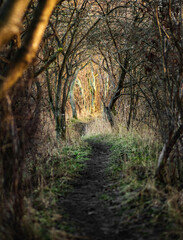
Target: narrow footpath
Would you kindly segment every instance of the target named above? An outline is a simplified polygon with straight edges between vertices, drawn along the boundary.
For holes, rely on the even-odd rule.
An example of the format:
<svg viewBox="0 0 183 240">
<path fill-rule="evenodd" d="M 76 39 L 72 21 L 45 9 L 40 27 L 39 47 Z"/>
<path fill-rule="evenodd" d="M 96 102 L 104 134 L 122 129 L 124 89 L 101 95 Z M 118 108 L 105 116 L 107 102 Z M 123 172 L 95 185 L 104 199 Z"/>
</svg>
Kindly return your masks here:
<svg viewBox="0 0 183 240">
<path fill-rule="evenodd" d="M 70 221 L 74 223 L 77 227 L 77 239 L 104 240 L 109 240 L 117 239 L 118 231 L 119 216 L 114 216 L 113 208 L 109 206 L 110 202 L 109 199 L 106 200 L 105 198 L 110 198 L 107 191 L 109 182 L 108 182 L 106 174 L 106 169 L 109 162 L 109 146 L 103 143 L 103 144 L 90 141 L 89 143 L 92 148 L 92 152 L 86 166 L 85 170 L 81 173 L 81 177 L 73 185 L 73 189 L 67 196 L 64 200 L 61 200 L 61 204 L 64 208 L 65 212 L 70 216 Z"/>
<path fill-rule="evenodd" d="M 125 209 L 125 212 L 122 212 L 122 208 L 123 196 L 120 195 L 119 191 L 114 188 L 113 189 L 114 181 L 111 181 L 109 174 L 106 170 L 109 165 L 110 147 L 105 143 L 98 143 L 92 139 L 87 141 L 91 145 L 92 149 L 89 159 L 86 163 L 86 167 L 81 173 L 79 178 L 72 184 L 73 188 L 66 196 L 60 199 L 59 204 L 61 209 L 63 209 L 64 213 L 67 217 L 66 222 L 71 225 L 73 224 L 75 230 L 72 239 L 77 240 L 81 240 L 85 239 L 90 240 L 146 240 L 144 239 L 152 240 L 156 240 L 175 239 L 173 238 L 162 238 L 161 235 L 164 230 L 164 225 L 157 223 L 152 224 L 151 215 L 148 214 L 138 215 L 138 206 L 134 205 L 133 203 Z M 122 221 L 122 217 L 125 213 L 129 217 L 133 213 L 137 213 L 133 223 L 127 216 L 127 221 Z"/>
</svg>

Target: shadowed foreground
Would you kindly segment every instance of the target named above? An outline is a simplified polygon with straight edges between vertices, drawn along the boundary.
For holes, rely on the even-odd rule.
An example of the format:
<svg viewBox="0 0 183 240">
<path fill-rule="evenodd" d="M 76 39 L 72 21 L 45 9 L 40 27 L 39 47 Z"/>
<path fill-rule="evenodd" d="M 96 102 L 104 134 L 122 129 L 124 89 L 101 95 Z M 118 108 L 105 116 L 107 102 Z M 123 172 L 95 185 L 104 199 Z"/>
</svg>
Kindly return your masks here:
<svg viewBox="0 0 183 240">
<path fill-rule="evenodd" d="M 161 239 L 160 235 L 162 229 L 155 229 L 148 220 L 142 216 L 138 216 L 138 221 L 132 222 L 128 222 L 124 225 L 122 221 L 123 214 L 121 208 L 121 204 L 123 200 L 123 196 L 120 196 L 119 192 L 113 187 L 115 184 L 114 180 L 111 180 L 106 169 L 109 163 L 109 155 L 110 153 L 108 144 L 102 143 L 97 143 L 91 140 L 89 140 L 92 150 L 90 157 L 86 164 L 86 167 L 81 174 L 79 179 L 73 184 L 73 189 L 65 198 L 61 199 L 59 203 L 61 208 L 63 208 L 66 215 L 68 216 L 66 221 L 67 221 L 75 225 L 76 231 L 74 234 L 75 239 L 105 240 L 114 240 L 123 239 L 127 240 L 153 239 Z M 139 209 L 134 209 L 132 204 L 129 209 L 125 209 L 125 216 L 132 213 L 134 214 Z"/>
<path fill-rule="evenodd" d="M 114 239 L 117 229 L 117 224 L 120 217 L 114 216 L 113 210 L 109 208 L 108 203 L 102 200 L 105 196 L 105 192 L 107 188 L 106 175 L 105 171 L 108 163 L 109 147 L 105 144 L 101 144 L 90 142 L 92 149 L 92 153 L 89 160 L 87 161 L 87 165 L 80 178 L 73 186 L 74 188 L 72 192 L 67 195 L 66 199 L 60 201 L 63 206 L 65 210 L 70 216 L 70 220 L 76 224 L 78 233 L 77 235 L 81 236 L 81 239 L 85 238 L 88 239 Z"/>
</svg>

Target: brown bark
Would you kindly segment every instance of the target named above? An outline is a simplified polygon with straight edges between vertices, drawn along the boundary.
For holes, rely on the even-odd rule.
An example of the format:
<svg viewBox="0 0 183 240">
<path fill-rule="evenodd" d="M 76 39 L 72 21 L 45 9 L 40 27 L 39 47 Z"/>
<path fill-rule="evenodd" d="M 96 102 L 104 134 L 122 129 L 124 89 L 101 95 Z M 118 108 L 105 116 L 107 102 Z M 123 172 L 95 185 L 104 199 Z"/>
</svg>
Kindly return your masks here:
<svg viewBox="0 0 183 240">
<path fill-rule="evenodd" d="M 168 142 L 165 144 L 159 157 L 158 166 L 157 170 L 156 171 L 156 175 L 157 179 L 158 179 L 165 183 L 171 183 L 171 180 L 168 172 L 167 169 L 169 167 L 167 163 L 168 163 L 168 159 L 175 145 L 183 132 L 183 125 L 179 125 L 181 126 L 173 133 L 170 133 L 170 137 Z"/>
<path fill-rule="evenodd" d="M 31 0 L 7 0 L 5 2 L 1 8 L 0 13 L 0 48 L 6 43 L 14 36 L 18 34 L 20 29 L 23 16 L 30 1 Z"/>
<path fill-rule="evenodd" d="M 122 88 L 123 90 L 123 86 L 125 78 L 127 71 L 128 63 L 129 61 L 127 56 L 126 56 L 124 64 L 124 66 L 120 75 L 119 81 L 118 82 L 118 86 L 115 92 L 110 101 L 109 106 L 108 105 L 109 110 L 112 110 L 116 101 L 117 101 L 121 94 L 120 95 Z"/>
<path fill-rule="evenodd" d="M 39 1 L 39 2 L 35 16 L 33 21 L 30 27 L 30 29 L 28 29 L 28 33 L 23 45 L 18 51 L 16 56 L 5 77 L 5 79 L 0 85 L 0 99 L 2 99 L 6 94 L 9 89 L 14 86 L 14 85 L 22 75 L 32 61 L 35 56 L 37 51 L 46 27 L 53 9 L 57 2 L 57 0 L 41 0 L 43 1 Z"/>
<path fill-rule="evenodd" d="M 119 98 L 121 95 L 121 91 L 123 88 L 124 81 L 126 76 L 127 70 L 128 65 L 129 61 L 128 57 L 126 56 L 124 64 L 124 67 L 121 67 L 122 69 L 118 83 L 117 89 L 116 90 L 111 98 L 111 99 L 108 106 L 104 106 L 104 112 L 107 116 L 107 118 L 112 128 L 113 126 L 114 128 L 114 123 L 112 115 L 112 111 L 115 103 Z"/>
</svg>

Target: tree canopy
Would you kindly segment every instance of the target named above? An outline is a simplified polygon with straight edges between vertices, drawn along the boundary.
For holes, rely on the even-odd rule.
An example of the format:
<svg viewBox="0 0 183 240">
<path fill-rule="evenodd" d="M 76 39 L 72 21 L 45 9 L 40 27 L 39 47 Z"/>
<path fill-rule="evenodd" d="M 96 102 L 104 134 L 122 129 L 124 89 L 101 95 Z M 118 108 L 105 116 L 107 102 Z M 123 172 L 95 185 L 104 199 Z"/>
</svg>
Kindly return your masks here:
<svg viewBox="0 0 183 240">
<path fill-rule="evenodd" d="M 15 215 L 21 217 L 23 212 L 21 205 L 23 197 L 19 194 L 22 189 L 23 170 L 26 163 L 25 158 L 37 131 L 41 131 L 46 121 L 43 116 L 49 116 L 49 120 L 54 127 L 55 138 L 61 142 L 67 139 L 67 122 L 69 118 L 85 115 L 104 114 L 114 132 L 118 126 L 117 119 L 124 124 L 128 130 L 139 124 L 142 124 L 155 132 L 163 145 L 162 149 L 157 160 L 156 178 L 166 184 L 172 184 L 183 183 L 182 174 L 183 170 L 182 155 L 183 144 L 182 140 L 183 128 L 183 3 L 179 0 L 158 0 L 154 1 L 130 0 L 34 0 L 1 0 L 0 5 L 0 143 L 0 172 L 1 206 L 6 201 L 12 201 Z M 12 200 L 12 194 L 16 197 Z"/>
</svg>

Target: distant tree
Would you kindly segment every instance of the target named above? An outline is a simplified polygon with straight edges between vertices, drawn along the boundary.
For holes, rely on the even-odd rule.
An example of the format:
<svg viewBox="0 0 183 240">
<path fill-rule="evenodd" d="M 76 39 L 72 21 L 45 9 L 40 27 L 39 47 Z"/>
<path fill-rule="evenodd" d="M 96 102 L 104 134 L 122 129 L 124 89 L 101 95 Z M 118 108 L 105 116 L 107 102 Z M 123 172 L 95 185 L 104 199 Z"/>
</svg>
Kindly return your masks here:
<svg viewBox="0 0 183 240">
<path fill-rule="evenodd" d="M 88 1 L 84 0 L 85 1 L 79 2 L 80 1 L 67 2 L 63 5 L 63 9 L 59 9 L 59 12 L 55 11 L 53 18 L 57 20 L 53 22 L 51 18 L 51 27 L 48 31 L 48 35 L 51 30 L 53 32 L 53 36 L 48 42 L 46 39 L 47 49 L 53 46 L 57 49 L 61 52 L 61 55 L 55 59 L 54 66 L 54 70 L 49 69 L 47 72 L 47 79 L 48 92 L 50 104 L 56 124 L 56 128 L 57 138 L 65 139 L 66 135 L 66 104 L 68 99 L 70 88 L 72 83 L 75 79 L 76 72 L 83 59 L 87 59 L 87 57 L 82 57 L 82 49 L 81 44 L 84 39 L 81 28 L 84 24 L 82 18 L 87 12 L 87 5 Z M 77 48 L 81 47 L 81 51 Z M 56 76 L 54 80 L 52 76 Z M 64 23 L 64 29 L 63 26 L 63 21 Z M 45 52 L 47 55 L 48 51 Z"/>
<path fill-rule="evenodd" d="M 100 25 L 95 28 L 94 39 L 90 38 L 90 44 L 98 48 L 98 54 L 100 54 L 103 60 L 102 66 L 98 61 L 97 63 L 100 68 L 102 67 L 102 71 L 108 74 L 109 84 L 111 84 L 110 90 L 107 97 L 103 98 L 104 106 L 104 110 L 111 125 L 113 128 L 114 124 L 112 112 L 115 112 L 115 105 L 118 100 L 122 95 L 122 91 L 128 87 L 126 86 L 131 86 L 131 94 L 129 94 L 132 101 L 130 103 L 134 102 L 134 85 L 137 84 L 137 80 L 132 77 L 134 69 L 137 69 L 137 65 L 134 61 L 139 61 L 139 49 L 135 47 L 134 35 L 135 31 L 139 29 L 143 23 L 144 19 L 142 13 L 134 10 L 134 3 L 124 2 L 114 1 L 111 3 L 97 1 L 99 10 L 101 14 L 107 16 L 100 23 Z M 133 108 L 131 103 L 131 109 L 129 116 L 128 124 L 129 126 Z"/>
</svg>

